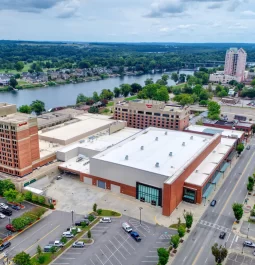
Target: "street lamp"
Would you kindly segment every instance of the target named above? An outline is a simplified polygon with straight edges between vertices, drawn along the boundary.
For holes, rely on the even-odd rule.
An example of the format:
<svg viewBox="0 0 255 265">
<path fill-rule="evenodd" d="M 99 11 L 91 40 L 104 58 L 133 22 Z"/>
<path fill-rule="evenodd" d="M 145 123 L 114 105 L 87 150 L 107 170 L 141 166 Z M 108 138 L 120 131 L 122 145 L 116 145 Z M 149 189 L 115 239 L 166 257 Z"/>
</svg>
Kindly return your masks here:
<svg viewBox="0 0 255 265">
<path fill-rule="evenodd" d="M 140 226 L 141 224 L 141 212 L 143 208 L 141 207 L 139 207 L 140 213 Z"/>
<path fill-rule="evenodd" d="M 249 223 L 247 231 L 247 237 L 248 239 L 249 231 L 249 227 L 250 223 Z"/>
<path fill-rule="evenodd" d="M 74 211 L 73 210 L 71 211 L 72 215 L 72 227 L 74 224 Z"/>
</svg>

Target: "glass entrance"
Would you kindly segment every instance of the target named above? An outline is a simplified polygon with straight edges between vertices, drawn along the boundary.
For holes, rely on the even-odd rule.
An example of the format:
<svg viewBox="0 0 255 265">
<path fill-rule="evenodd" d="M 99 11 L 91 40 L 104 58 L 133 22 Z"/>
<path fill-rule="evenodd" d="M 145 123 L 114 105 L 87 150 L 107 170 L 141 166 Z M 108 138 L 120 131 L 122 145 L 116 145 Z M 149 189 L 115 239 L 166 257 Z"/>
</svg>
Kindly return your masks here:
<svg viewBox="0 0 255 265">
<path fill-rule="evenodd" d="M 143 202 L 147 202 L 152 204 L 153 205 L 158 206 L 162 206 L 162 189 L 144 184 L 140 183 L 137 183 L 136 192 L 136 198 Z"/>
</svg>

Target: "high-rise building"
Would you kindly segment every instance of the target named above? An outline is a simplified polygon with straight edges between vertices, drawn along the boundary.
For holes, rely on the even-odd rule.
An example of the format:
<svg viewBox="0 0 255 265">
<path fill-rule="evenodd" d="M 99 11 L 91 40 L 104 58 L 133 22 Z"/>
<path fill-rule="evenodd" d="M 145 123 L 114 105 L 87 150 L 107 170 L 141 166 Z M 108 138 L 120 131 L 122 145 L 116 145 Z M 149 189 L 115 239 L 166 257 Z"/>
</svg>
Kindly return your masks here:
<svg viewBox="0 0 255 265">
<path fill-rule="evenodd" d="M 227 51 L 226 55 L 225 60 L 224 74 L 237 77 L 237 80 L 244 81 L 245 70 L 247 55 L 245 51 L 241 48 L 239 49 L 235 48 L 231 48 Z"/>
<path fill-rule="evenodd" d="M 119 102 L 115 104 L 114 113 L 114 119 L 127 121 L 127 126 L 135 128 L 142 129 L 149 127 L 154 127 L 170 129 L 177 130 L 184 130 L 189 124 L 189 116 L 190 112 L 188 106 L 183 107 L 179 105 L 173 104 L 168 104 L 164 102 L 159 101 L 143 100 L 135 100 L 131 101 L 127 101 Z"/>
</svg>

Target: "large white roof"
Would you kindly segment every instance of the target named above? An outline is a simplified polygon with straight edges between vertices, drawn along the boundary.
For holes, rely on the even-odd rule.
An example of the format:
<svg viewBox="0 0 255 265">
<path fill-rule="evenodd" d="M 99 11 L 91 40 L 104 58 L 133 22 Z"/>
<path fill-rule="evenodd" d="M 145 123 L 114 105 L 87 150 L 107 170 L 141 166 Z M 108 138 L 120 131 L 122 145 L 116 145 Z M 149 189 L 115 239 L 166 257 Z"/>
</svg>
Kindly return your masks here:
<svg viewBox="0 0 255 265">
<path fill-rule="evenodd" d="M 120 143 L 111 148 L 104 151 L 93 157 L 93 158 L 143 170 L 146 171 L 151 172 L 169 177 L 167 182 L 172 182 L 179 174 L 183 170 L 185 165 L 190 162 L 212 142 L 218 136 L 211 136 L 192 133 L 154 128 L 151 127 Z M 173 155 L 169 155 L 171 151 Z M 158 162 L 158 168 L 156 165 Z"/>
<path fill-rule="evenodd" d="M 231 137 L 240 139 L 244 133 L 245 132 L 234 130 L 225 129 L 219 128 L 206 126 L 200 125 L 191 125 L 187 128 L 186 129 L 187 131 L 202 132 L 204 133 L 215 134 L 219 133 L 220 134 L 223 136 L 227 137 Z"/>
<path fill-rule="evenodd" d="M 235 143 L 236 141 L 235 139 L 225 138 L 221 138 L 221 143 L 218 145 L 216 147 L 202 162 L 192 173 L 185 181 L 185 183 L 190 184 L 192 184 L 198 186 L 202 186 L 206 182 L 208 178 L 219 165 L 219 164 L 226 155 L 231 149 Z"/>
</svg>

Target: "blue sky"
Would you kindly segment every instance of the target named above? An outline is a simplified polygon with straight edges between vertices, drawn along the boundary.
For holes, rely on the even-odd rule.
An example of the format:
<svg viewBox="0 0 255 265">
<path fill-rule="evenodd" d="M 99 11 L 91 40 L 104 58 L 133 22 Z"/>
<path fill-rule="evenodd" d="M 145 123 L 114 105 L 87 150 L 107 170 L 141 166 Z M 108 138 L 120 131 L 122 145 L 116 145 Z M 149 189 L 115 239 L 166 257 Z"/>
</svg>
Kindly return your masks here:
<svg viewBox="0 0 255 265">
<path fill-rule="evenodd" d="M 0 0 L 0 39 L 23 40 L 83 41 L 134 42 L 255 42 L 254 26 L 255 24 L 255 0 Z"/>
</svg>

